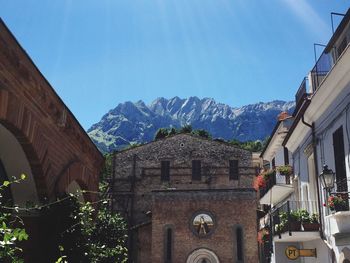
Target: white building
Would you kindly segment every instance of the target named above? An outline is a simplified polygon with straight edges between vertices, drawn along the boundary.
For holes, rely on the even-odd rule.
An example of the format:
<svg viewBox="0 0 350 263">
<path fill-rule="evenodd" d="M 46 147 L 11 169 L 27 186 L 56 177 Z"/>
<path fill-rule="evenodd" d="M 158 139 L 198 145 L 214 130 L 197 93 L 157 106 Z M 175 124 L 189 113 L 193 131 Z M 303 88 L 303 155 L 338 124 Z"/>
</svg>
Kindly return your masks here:
<svg viewBox="0 0 350 263">
<path fill-rule="evenodd" d="M 287 163 L 282 152 L 289 152 L 289 163 L 293 168 L 293 174 L 286 180 L 281 179 L 278 172 L 268 180 L 266 186 L 261 188 L 260 203 L 270 205 L 269 214 L 260 221 L 268 222 L 270 229 L 271 237 L 267 245 L 271 247 L 271 262 L 350 262 L 350 217 L 348 196 L 350 177 L 350 57 L 350 9 L 349 9 L 316 64 L 302 83 L 296 95 L 296 109 L 293 115 L 293 122 L 287 133 L 282 129 L 285 121 L 279 121 L 269 142 L 262 155 L 263 159 L 272 163 L 277 167 Z M 296 212 L 307 211 L 310 215 L 317 213 L 319 228 L 307 232 L 304 226 L 294 228 L 291 223 Z M 329 192 L 325 190 L 320 178 L 324 164 L 335 172 L 335 186 Z M 327 204 L 327 198 L 340 192 L 345 204 L 343 208 L 348 211 L 335 212 L 322 204 Z M 294 260 L 288 259 L 286 253 L 292 250 L 291 246 L 295 247 L 298 253 L 312 253 L 307 257 L 299 256 Z M 286 222 L 283 221 L 283 212 L 286 212 Z M 282 224 L 287 226 L 281 229 Z"/>
</svg>

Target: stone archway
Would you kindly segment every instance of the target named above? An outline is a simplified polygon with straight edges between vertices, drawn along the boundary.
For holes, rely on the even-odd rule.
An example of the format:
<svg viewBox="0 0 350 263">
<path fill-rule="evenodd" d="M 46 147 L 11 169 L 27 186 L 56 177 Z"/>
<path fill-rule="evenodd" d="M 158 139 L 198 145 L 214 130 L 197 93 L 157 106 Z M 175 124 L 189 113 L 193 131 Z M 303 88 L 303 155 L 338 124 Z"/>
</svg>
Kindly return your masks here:
<svg viewBox="0 0 350 263">
<path fill-rule="evenodd" d="M 2 168 L 7 177 L 7 180 L 11 180 L 14 178 L 20 178 L 21 174 L 25 174 L 27 178 L 18 184 L 13 184 L 10 186 L 13 203 L 22 207 L 25 207 L 28 203 L 34 204 L 38 204 L 39 202 L 38 194 L 35 179 L 32 172 L 32 167 L 30 161 L 27 156 L 22 146 L 19 141 L 13 133 L 0 123 L 0 159 L 2 166 Z"/>
<path fill-rule="evenodd" d="M 187 259 L 186 263 L 219 263 L 219 259 L 218 258 L 214 252 L 204 248 L 200 248 L 192 252 Z"/>
</svg>

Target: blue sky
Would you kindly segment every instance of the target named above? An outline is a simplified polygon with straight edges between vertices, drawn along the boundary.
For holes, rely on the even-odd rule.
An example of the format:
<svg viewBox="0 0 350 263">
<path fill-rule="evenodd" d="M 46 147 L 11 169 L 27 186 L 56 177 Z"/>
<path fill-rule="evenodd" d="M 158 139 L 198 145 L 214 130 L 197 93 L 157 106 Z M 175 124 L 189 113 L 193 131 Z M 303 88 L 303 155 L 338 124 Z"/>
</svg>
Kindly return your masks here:
<svg viewBox="0 0 350 263">
<path fill-rule="evenodd" d="M 0 0 L 0 16 L 4 21 L 39 68 L 77 118 L 86 129 L 99 120 L 103 114 L 121 102 L 143 100 L 147 103 L 160 96 L 168 98 L 175 96 L 185 98 L 190 96 L 211 97 L 220 102 L 235 106 L 277 99 L 292 100 L 301 80 L 314 65 L 313 43 L 326 43 L 331 35 L 330 12 L 345 13 L 350 4 L 349 0 L 84 0 Z"/>
</svg>

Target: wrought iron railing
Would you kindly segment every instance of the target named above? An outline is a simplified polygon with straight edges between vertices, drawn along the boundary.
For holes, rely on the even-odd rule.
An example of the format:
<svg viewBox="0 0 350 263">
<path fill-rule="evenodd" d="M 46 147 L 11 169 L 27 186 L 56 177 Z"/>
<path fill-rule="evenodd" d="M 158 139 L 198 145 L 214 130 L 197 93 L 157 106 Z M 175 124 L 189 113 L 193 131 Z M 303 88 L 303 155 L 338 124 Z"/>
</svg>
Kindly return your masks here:
<svg viewBox="0 0 350 263">
<path fill-rule="evenodd" d="M 271 218 L 270 233 L 274 236 L 278 235 L 281 239 L 281 234 L 287 232 L 292 236 L 292 232 L 299 231 L 304 231 L 306 230 L 303 223 L 309 223 L 313 221 L 316 223 L 318 216 L 317 201 L 288 201 L 277 207 L 271 212 Z M 313 231 L 319 231 L 317 229 Z"/>
<path fill-rule="evenodd" d="M 297 112 L 301 105 L 303 100 L 308 96 L 307 90 L 308 88 L 308 79 L 309 78 L 305 77 L 300 85 L 298 90 L 295 96 L 295 100 L 296 104 L 295 112 Z"/>
<path fill-rule="evenodd" d="M 323 52 L 316 63 L 311 72 L 312 83 L 313 91 L 316 91 L 325 77 L 334 65 L 333 59 L 331 53 L 332 52 L 325 53 L 327 52 Z"/>
<path fill-rule="evenodd" d="M 336 198 L 336 199 L 341 198 L 342 201 L 338 202 L 339 204 L 335 206 L 330 205 L 330 203 L 334 203 L 334 202 L 327 200 L 327 207 L 331 209 L 337 211 L 339 208 L 339 211 L 349 211 L 349 207 L 350 191 L 349 193 L 350 180 L 347 178 L 345 178 L 341 180 L 338 179 L 335 184 L 335 189 L 329 193 L 328 197 L 332 196 Z"/>
</svg>

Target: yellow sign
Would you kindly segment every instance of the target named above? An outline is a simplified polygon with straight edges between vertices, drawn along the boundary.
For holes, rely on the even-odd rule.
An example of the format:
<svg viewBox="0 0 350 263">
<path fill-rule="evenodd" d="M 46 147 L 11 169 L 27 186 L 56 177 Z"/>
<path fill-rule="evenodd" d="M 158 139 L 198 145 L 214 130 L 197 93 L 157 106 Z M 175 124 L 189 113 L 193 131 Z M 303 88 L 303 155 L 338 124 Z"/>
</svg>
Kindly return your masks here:
<svg viewBox="0 0 350 263">
<path fill-rule="evenodd" d="M 297 247 L 292 246 L 288 246 L 285 251 L 285 253 L 288 259 L 295 260 L 298 258 L 299 258 L 299 249 L 295 248 Z"/>
<path fill-rule="evenodd" d="M 317 257 L 316 253 L 316 249 L 300 249 L 299 252 L 301 257 Z"/>
<path fill-rule="evenodd" d="M 285 253 L 288 259 L 295 260 L 299 258 L 300 257 L 317 257 L 316 250 L 317 249 L 298 249 L 294 246 L 288 246 L 285 251 Z"/>
</svg>

